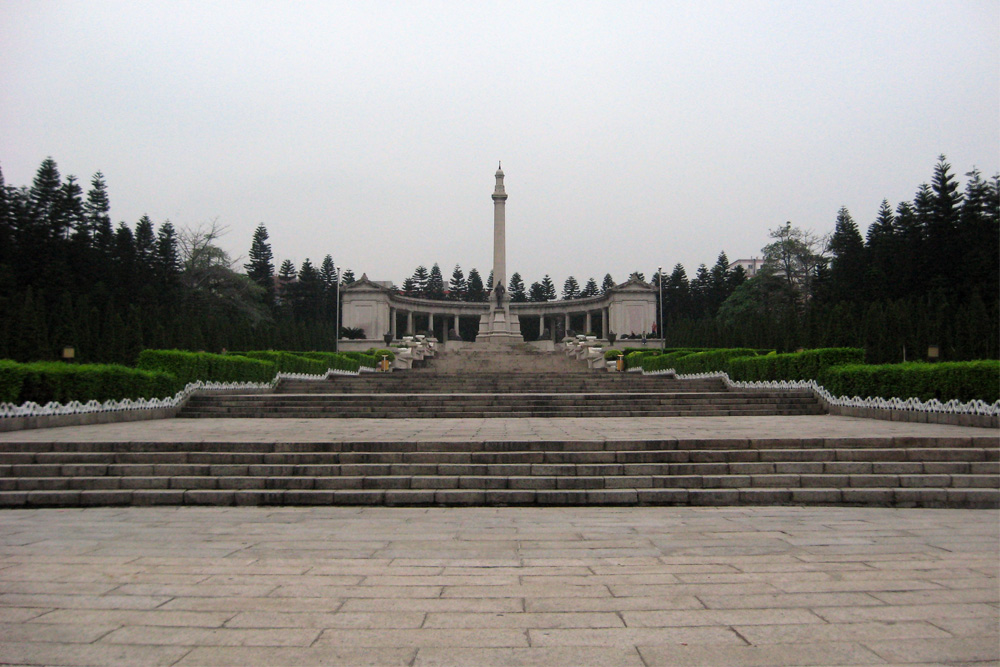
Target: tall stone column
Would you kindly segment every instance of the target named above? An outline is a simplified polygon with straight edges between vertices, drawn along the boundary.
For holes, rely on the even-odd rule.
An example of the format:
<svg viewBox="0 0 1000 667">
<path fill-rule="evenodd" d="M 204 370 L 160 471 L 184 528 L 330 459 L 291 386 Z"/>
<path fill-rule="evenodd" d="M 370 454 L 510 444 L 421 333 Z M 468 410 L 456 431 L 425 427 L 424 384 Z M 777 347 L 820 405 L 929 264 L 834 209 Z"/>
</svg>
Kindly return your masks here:
<svg viewBox="0 0 1000 667">
<path fill-rule="evenodd" d="M 481 315 L 479 333 L 477 340 L 489 345 L 523 342 L 518 317 L 510 312 L 510 303 L 509 294 L 503 293 L 498 304 L 496 294 L 491 292 L 489 296 L 489 304 L 487 313 Z M 499 165 L 496 174 L 496 184 L 492 197 L 494 204 L 494 253 L 493 274 L 494 286 L 507 286 L 505 242 L 505 204 L 507 197 L 503 182 L 504 174 Z"/>
<path fill-rule="evenodd" d="M 494 249 L 493 266 L 494 286 L 499 285 L 507 286 L 505 255 L 505 204 L 507 197 L 503 183 L 504 175 L 499 165 L 495 175 L 496 179 L 495 189 L 492 197 L 494 204 Z"/>
</svg>

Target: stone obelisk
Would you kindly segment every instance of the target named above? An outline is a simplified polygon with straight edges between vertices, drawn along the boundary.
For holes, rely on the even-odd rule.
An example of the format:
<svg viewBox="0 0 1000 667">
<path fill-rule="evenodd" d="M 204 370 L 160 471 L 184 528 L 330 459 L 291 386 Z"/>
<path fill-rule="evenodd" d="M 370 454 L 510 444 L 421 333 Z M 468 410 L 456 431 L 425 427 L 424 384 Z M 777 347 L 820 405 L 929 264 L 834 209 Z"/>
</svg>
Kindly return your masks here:
<svg viewBox="0 0 1000 667">
<path fill-rule="evenodd" d="M 494 285 L 507 285 L 505 263 L 505 204 L 507 197 L 503 183 L 504 175 L 500 164 L 495 175 L 496 183 L 492 197 L 494 204 L 494 236 L 493 269 Z"/>
<path fill-rule="evenodd" d="M 494 223 L 493 290 L 489 295 L 488 311 L 481 316 L 477 343 L 484 343 L 488 345 L 507 344 L 523 342 L 518 317 L 510 313 L 510 301 L 506 291 L 505 220 L 505 204 L 507 197 L 503 181 L 504 175 L 502 168 L 498 165 L 495 188 L 492 197 L 494 204 Z"/>
</svg>

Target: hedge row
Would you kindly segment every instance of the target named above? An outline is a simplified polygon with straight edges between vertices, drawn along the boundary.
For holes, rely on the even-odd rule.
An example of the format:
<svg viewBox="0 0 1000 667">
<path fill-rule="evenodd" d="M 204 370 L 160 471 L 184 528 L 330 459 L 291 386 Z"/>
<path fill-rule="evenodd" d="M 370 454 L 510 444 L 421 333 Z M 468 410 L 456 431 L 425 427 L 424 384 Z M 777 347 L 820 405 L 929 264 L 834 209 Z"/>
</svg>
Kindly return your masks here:
<svg viewBox="0 0 1000 667">
<path fill-rule="evenodd" d="M 350 352 L 342 352 L 342 354 L 360 363 L 360 365 L 369 368 L 375 368 L 377 363 L 376 357 L 372 355 L 360 352 L 352 351 Z"/>
<path fill-rule="evenodd" d="M 62 362 L 37 362 L 21 364 L 3 359 L 0 363 L 0 402 L 19 404 L 32 401 L 43 405 L 51 401 L 56 401 L 64 404 L 75 400 L 80 402 L 145 398 L 163 398 L 174 394 L 184 386 L 173 375 L 163 372 L 137 369 L 119 365 L 83 364 L 69 364 Z"/>
<path fill-rule="evenodd" d="M 713 372 L 727 369 L 729 360 L 739 357 L 751 357 L 757 355 L 757 350 L 746 348 L 724 348 L 722 349 L 710 350 L 678 356 L 674 361 L 673 367 L 678 374 L 687 374 Z"/>
<path fill-rule="evenodd" d="M 297 352 L 296 355 L 319 361 L 326 365 L 328 369 L 357 372 L 361 364 L 341 353 L 313 351 L 309 352 Z"/>
<path fill-rule="evenodd" d="M 299 354 L 282 351 L 266 350 L 268 351 L 246 351 L 239 354 L 252 359 L 265 361 L 272 364 L 276 373 L 287 373 L 317 375 L 322 375 L 327 373 L 329 367 L 326 362 L 314 358 L 310 358 Z"/>
<path fill-rule="evenodd" d="M 732 379 L 738 381 L 788 381 L 817 379 L 824 370 L 832 366 L 847 364 L 861 364 L 864 360 L 864 350 L 859 348 L 821 348 L 794 353 L 776 354 L 730 358 L 724 369 Z"/>
<path fill-rule="evenodd" d="M 834 396 L 898 398 L 918 398 L 925 401 L 934 398 L 944 402 L 955 399 L 965 402 L 972 400 L 981 400 L 991 403 L 1000 399 L 1000 360 L 984 360 L 982 361 L 930 363 L 919 362 L 879 365 L 849 364 L 830 367 L 820 373 L 816 381 Z"/>
<path fill-rule="evenodd" d="M 141 369 L 171 373 L 179 382 L 181 387 L 199 380 L 209 382 L 271 382 L 277 371 L 274 362 L 232 354 L 223 355 L 201 352 L 193 352 L 177 350 L 147 350 L 140 352 L 137 366 Z"/>
</svg>

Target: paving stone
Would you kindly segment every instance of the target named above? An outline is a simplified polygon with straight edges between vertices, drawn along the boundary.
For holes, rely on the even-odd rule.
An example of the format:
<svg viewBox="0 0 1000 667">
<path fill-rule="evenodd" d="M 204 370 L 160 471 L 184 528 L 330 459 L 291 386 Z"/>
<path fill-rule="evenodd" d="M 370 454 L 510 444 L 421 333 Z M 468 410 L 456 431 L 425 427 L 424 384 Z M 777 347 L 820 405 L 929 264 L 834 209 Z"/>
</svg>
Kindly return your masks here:
<svg viewBox="0 0 1000 667">
<path fill-rule="evenodd" d="M 290 667 L 377 667 L 408 666 L 413 664 L 417 649 L 405 648 L 396 648 L 317 646 L 307 648 L 287 647 L 224 647 L 211 646 L 193 648 L 181 661 L 176 663 L 178 667 L 212 666 L 243 667 L 250 665 L 278 665 Z"/>
<path fill-rule="evenodd" d="M 867 665 L 884 664 L 880 657 L 860 643 L 816 643 L 809 644 L 795 644 L 756 646 L 703 645 L 671 646 L 643 646 L 637 647 L 646 667 L 673 667 L 677 665 L 703 665 L 707 667 L 730 667 L 737 665 L 744 667 L 761 667 L 815 665 Z"/>
<path fill-rule="evenodd" d="M 904 663 L 927 663 L 938 662 L 950 664 L 994 663 L 1000 659 L 1000 642 L 994 636 L 979 638 L 966 637 L 954 638 L 912 639 L 905 642 L 881 641 L 866 641 L 865 646 L 881 658 L 889 662 Z"/>
<path fill-rule="evenodd" d="M 481 648 L 464 649 L 420 648 L 413 667 L 466 667 L 470 665 L 485 667 L 579 667 L 583 665 L 590 667 L 645 667 L 636 648 L 601 648 L 589 647 L 556 647 L 500 648 L 489 649 Z"/>
<path fill-rule="evenodd" d="M 88 667 L 94 665 L 133 665 L 140 667 L 165 665 L 173 665 L 190 651 L 190 647 L 168 646 L 137 646 L 131 645 L 119 646 L 99 644 L 76 644 L 2 641 L 0 645 L 0 663 L 11 665 L 59 665 Z"/>
</svg>

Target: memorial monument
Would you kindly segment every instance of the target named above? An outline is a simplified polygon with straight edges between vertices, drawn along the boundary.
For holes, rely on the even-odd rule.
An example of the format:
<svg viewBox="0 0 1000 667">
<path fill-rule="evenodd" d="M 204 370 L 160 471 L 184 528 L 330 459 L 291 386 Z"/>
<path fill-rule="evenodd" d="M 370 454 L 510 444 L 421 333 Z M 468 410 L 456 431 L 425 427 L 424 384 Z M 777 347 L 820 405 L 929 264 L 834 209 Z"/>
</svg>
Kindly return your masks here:
<svg viewBox="0 0 1000 667">
<path fill-rule="evenodd" d="M 505 217 L 505 204 L 507 197 L 504 186 L 502 166 L 498 165 L 495 188 L 492 197 L 494 204 L 493 290 L 488 312 L 481 315 L 478 335 L 476 340 L 477 344 L 498 345 L 523 342 L 518 317 L 510 312 L 510 299 L 506 292 Z"/>
</svg>

